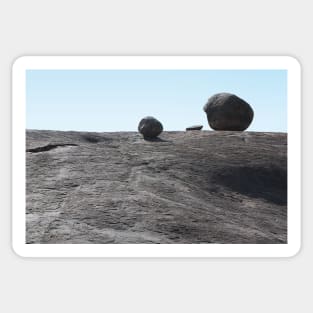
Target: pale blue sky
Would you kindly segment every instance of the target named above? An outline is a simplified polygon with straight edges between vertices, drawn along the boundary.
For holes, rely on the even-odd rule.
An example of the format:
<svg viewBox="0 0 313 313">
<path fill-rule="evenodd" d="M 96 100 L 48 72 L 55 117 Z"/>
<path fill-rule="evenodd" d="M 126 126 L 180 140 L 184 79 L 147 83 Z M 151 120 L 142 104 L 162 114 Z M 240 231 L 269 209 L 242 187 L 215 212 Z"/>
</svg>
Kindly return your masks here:
<svg viewBox="0 0 313 313">
<path fill-rule="evenodd" d="M 28 129 L 73 130 L 82 131 L 136 131 L 140 119 L 146 116 L 154 116 L 162 122 L 165 130 L 183 130 L 187 127 L 196 124 L 203 124 L 205 129 L 210 129 L 207 122 L 206 116 L 202 108 L 209 97 L 216 93 L 223 92 L 233 93 L 250 103 L 255 113 L 253 122 L 247 130 L 254 131 L 272 131 L 287 132 L 287 71 L 283 70 L 27 70 L 26 77 L 26 124 Z"/>
</svg>

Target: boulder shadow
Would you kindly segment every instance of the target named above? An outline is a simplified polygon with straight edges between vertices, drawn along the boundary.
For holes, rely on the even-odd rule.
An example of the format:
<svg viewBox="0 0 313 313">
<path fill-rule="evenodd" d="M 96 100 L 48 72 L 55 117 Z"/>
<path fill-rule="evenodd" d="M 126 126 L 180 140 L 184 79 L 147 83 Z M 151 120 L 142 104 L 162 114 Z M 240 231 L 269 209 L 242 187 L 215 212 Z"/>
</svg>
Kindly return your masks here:
<svg viewBox="0 0 313 313">
<path fill-rule="evenodd" d="M 154 142 L 169 142 L 169 141 L 158 137 L 154 138 L 145 137 L 143 138 L 145 141 Z"/>
</svg>

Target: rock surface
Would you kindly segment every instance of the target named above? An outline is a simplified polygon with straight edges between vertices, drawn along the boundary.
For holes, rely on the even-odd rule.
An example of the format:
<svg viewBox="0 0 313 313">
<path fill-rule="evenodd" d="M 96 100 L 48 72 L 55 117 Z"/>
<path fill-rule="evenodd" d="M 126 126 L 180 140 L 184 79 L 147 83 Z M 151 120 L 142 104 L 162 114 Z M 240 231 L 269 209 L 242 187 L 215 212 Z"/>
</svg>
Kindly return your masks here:
<svg viewBox="0 0 313 313">
<path fill-rule="evenodd" d="M 188 127 L 187 126 L 186 131 L 195 130 L 200 130 L 204 127 L 201 125 L 196 125 L 192 126 Z"/>
<path fill-rule="evenodd" d="M 163 131 L 163 127 L 160 121 L 159 121 L 153 117 L 149 116 L 147 116 L 141 120 L 138 126 L 138 131 L 145 137 L 143 138 L 152 139 L 158 137 L 162 132 Z"/>
<path fill-rule="evenodd" d="M 248 128 L 251 123 L 253 119 L 254 114 L 253 110 L 249 104 L 245 101 L 237 96 L 233 94 L 227 93 L 218 93 L 209 98 L 203 109 L 206 113 L 209 124 L 211 128 L 215 130 L 238 131 L 242 131 Z"/>
<path fill-rule="evenodd" d="M 145 141 L 138 132 L 103 133 L 42 131 L 27 131 L 26 171 L 27 175 L 26 196 L 26 243 L 214 243 L 287 243 L 287 135 L 282 133 L 230 132 L 203 131 L 199 132 L 163 132 L 159 141 Z"/>
</svg>

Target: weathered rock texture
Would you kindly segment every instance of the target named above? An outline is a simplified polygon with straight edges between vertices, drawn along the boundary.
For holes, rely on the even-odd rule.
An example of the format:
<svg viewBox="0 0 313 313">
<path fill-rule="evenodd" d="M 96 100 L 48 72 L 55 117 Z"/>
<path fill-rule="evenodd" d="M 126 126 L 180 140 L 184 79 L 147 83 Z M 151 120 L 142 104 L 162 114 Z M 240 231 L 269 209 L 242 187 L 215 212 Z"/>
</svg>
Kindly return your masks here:
<svg viewBox="0 0 313 313">
<path fill-rule="evenodd" d="M 159 122 L 156 118 L 149 116 L 147 116 L 141 120 L 138 126 L 138 131 L 147 139 L 153 139 L 160 135 L 163 130 L 163 127 L 160 121 Z"/>
<path fill-rule="evenodd" d="M 287 243 L 287 136 L 281 133 L 223 132 L 204 131 L 198 132 L 164 132 L 159 141 L 145 141 L 140 134 L 135 132 L 113 133 L 97 133 L 42 131 L 27 131 L 27 174 L 26 235 L 27 243 L 243 243 Z"/>
<path fill-rule="evenodd" d="M 212 129 L 217 130 L 242 131 L 248 128 L 251 123 L 253 119 L 254 114 L 253 110 L 249 104 L 245 101 L 237 96 L 233 94 L 227 93 L 219 93 L 210 97 L 208 101 L 203 108 L 206 113 L 209 124 Z"/>
</svg>

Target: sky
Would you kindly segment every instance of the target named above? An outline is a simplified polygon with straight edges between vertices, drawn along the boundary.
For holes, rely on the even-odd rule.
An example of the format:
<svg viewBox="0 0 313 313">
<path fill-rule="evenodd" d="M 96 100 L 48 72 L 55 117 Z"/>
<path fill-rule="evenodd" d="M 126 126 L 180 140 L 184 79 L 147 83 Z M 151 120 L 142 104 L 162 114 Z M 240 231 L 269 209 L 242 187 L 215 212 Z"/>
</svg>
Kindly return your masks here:
<svg viewBox="0 0 313 313">
<path fill-rule="evenodd" d="M 254 111 L 254 119 L 247 131 L 287 132 L 287 70 L 282 70 L 26 70 L 26 129 L 68 130 L 109 132 L 116 131 L 136 131 L 140 120 L 146 116 L 153 116 L 161 122 L 165 131 L 182 130 L 189 126 L 202 124 L 205 130 L 210 129 L 203 108 L 209 97 L 220 92 L 227 92 L 235 94 L 249 103 Z"/>
</svg>

